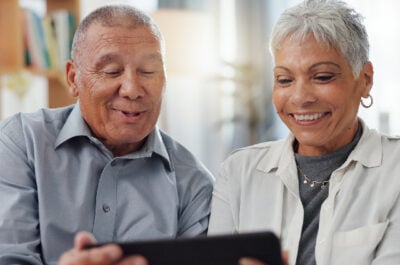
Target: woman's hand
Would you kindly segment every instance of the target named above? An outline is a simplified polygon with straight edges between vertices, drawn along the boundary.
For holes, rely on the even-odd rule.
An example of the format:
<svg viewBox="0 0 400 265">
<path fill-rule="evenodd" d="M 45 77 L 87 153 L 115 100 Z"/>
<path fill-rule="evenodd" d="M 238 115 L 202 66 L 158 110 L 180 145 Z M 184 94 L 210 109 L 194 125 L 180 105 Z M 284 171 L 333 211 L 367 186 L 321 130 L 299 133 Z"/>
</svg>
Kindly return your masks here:
<svg viewBox="0 0 400 265">
<path fill-rule="evenodd" d="M 267 264 L 266 264 L 256 259 L 247 257 L 246 257 L 239 259 L 239 265 L 269 265 Z"/>
<path fill-rule="evenodd" d="M 244 257 L 239 260 L 239 265 L 268 265 L 256 259 L 248 257 Z M 282 252 L 282 257 L 283 265 L 289 265 L 288 260 L 288 253 L 286 252 Z"/>
<path fill-rule="evenodd" d="M 148 265 L 147 261 L 144 257 L 140 256 L 131 256 L 123 259 L 123 254 L 122 250 L 119 246 L 114 244 L 110 244 L 95 248 L 85 249 L 85 246 L 97 243 L 94 237 L 90 233 L 86 232 L 80 232 L 76 235 L 73 249 L 70 250 L 64 253 L 61 257 L 58 264 L 61 265 L 126 265 Z"/>
</svg>

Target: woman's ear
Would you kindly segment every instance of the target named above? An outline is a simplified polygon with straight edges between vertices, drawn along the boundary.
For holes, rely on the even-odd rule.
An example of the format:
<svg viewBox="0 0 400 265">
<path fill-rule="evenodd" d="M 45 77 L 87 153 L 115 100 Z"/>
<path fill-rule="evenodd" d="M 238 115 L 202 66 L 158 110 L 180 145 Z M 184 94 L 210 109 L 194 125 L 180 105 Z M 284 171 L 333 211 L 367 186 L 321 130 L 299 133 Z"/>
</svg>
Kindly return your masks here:
<svg viewBox="0 0 400 265">
<path fill-rule="evenodd" d="M 76 79 L 76 68 L 75 64 L 72 60 L 68 60 L 66 64 L 66 78 L 69 90 L 69 93 L 74 97 L 78 97 L 79 93 L 79 91 L 77 87 L 75 77 Z"/>
<path fill-rule="evenodd" d="M 371 62 L 369 61 L 366 63 L 365 63 L 360 74 L 362 84 L 363 88 L 362 97 L 366 98 L 369 97 L 371 89 L 373 85 L 373 74 L 374 76 L 373 66 Z"/>
</svg>

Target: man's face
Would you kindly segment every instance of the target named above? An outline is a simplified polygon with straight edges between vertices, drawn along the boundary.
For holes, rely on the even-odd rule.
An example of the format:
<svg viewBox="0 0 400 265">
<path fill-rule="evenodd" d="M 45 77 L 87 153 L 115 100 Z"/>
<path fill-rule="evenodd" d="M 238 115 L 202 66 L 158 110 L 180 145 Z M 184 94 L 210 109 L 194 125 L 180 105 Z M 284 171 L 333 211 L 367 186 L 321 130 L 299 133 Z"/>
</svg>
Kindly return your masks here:
<svg viewBox="0 0 400 265">
<path fill-rule="evenodd" d="M 98 138 L 116 155 L 124 155 L 140 148 L 148 134 L 153 130 L 159 116 L 165 84 L 165 75 L 163 59 L 160 42 L 152 33 L 148 27 L 127 28 L 123 27 L 105 27 L 98 24 L 93 24 L 89 28 L 85 39 L 78 52 L 79 56 L 75 61 L 67 63 L 67 78 L 73 94 L 79 98 L 82 115 L 94 134 Z"/>
</svg>

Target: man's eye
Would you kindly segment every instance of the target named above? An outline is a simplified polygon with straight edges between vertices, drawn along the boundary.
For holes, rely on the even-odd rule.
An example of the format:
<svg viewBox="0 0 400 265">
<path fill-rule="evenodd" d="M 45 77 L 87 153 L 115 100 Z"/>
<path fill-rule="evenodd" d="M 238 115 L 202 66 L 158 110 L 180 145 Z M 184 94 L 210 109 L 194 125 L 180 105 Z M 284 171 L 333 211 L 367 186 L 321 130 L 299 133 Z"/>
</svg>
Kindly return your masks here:
<svg viewBox="0 0 400 265">
<path fill-rule="evenodd" d="M 115 76 L 120 74 L 122 72 L 120 71 L 105 71 L 105 73 L 106 75 Z"/>
<path fill-rule="evenodd" d="M 142 74 L 147 75 L 151 75 L 155 73 L 154 71 L 144 70 L 143 70 L 138 71 Z"/>
</svg>

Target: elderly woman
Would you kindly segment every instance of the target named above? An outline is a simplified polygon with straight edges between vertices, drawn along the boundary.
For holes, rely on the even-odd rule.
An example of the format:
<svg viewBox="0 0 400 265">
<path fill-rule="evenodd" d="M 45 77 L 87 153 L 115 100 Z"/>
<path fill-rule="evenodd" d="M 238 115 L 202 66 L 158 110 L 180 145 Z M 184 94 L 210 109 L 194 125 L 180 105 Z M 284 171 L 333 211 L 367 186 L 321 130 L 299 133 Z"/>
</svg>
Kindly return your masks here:
<svg viewBox="0 0 400 265">
<path fill-rule="evenodd" d="M 281 15 L 273 31 L 270 48 L 275 61 L 274 76 L 273 101 L 280 118 L 290 130 L 290 135 L 284 140 L 262 143 L 235 151 L 222 165 L 213 196 L 209 234 L 272 230 L 280 237 L 283 249 L 288 251 L 290 264 L 306 265 L 311 264 L 325 265 L 400 264 L 400 143 L 399 138 L 383 135 L 369 128 L 357 115 L 359 104 L 368 109 L 373 103 L 370 93 L 373 82 L 373 67 L 368 58 L 369 46 L 367 34 L 360 15 L 344 3 L 337 1 L 309 0 L 287 10 Z"/>
</svg>

